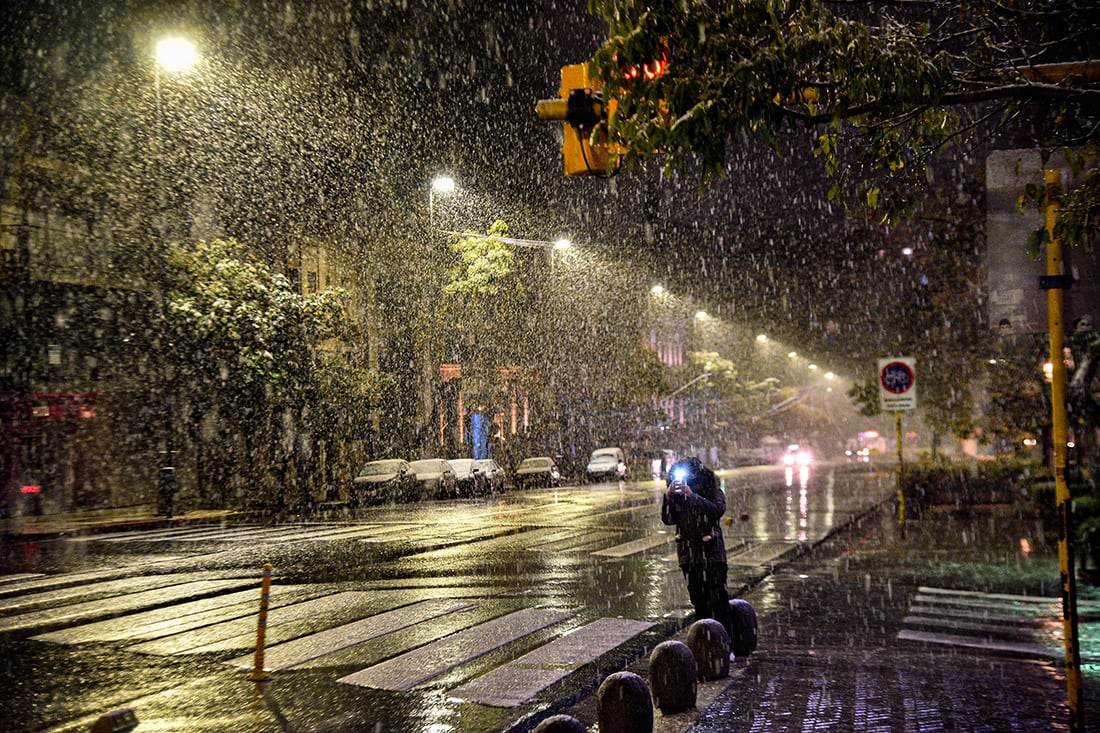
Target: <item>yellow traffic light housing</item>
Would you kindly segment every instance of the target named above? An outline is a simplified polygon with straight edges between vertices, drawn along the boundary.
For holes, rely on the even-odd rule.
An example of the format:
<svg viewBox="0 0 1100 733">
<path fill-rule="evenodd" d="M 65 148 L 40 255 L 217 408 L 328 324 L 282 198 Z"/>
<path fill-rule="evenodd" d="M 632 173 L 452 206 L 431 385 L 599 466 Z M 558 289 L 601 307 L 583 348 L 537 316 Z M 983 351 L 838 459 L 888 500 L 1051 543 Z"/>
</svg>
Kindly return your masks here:
<svg viewBox="0 0 1100 733">
<path fill-rule="evenodd" d="M 608 110 L 603 101 L 598 79 L 589 79 L 588 64 L 577 64 L 562 67 L 559 98 L 538 101 L 536 109 L 539 120 L 564 120 L 562 153 L 564 157 L 565 173 L 568 177 L 594 175 L 606 177 L 617 169 L 617 156 L 612 160 L 613 151 L 608 141 L 607 120 L 613 110 Z"/>
</svg>

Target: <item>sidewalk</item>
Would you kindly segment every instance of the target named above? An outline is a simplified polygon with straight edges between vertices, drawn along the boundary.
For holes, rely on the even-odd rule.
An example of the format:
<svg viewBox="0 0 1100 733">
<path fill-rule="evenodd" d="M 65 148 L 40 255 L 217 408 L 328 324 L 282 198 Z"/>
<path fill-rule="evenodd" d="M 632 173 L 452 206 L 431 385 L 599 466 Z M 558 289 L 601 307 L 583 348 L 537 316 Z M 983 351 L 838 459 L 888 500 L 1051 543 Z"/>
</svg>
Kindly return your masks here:
<svg viewBox="0 0 1100 733">
<path fill-rule="evenodd" d="M 759 641 L 756 653 L 732 663 L 729 678 L 699 685 L 696 709 L 673 715 L 655 714 L 655 733 L 727 733 L 734 730 L 773 733 L 806 730 L 850 733 L 922 730 L 1013 733 L 1070 731 L 1062 638 L 1057 538 L 1019 506 L 984 507 L 966 514 L 929 513 L 900 530 L 888 504 L 839 531 L 803 557 L 783 559 L 759 585 L 742 595 L 758 611 Z M 1100 732 L 1100 673 L 1095 662 L 1100 642 L 1098 614 L 1089 614 L 1079 625 L 1085 731 Z M 595 732 L 596 694 L 564 710 Z M 1078 607 L 1096 607 L 1099 589 L 1079 582 Z M 1012 650 L 1021 635 L 1037 636 L 1039 653 Z M 649 659 L 643 656 L 627 668 L 646 679 Z M 938 624 L 937 633 L 913 633 L 921 622 Z M 942 602 L 920 600 L 938 589 L 957 589 L 958 593 L 940 591 Z M 932 606 L 932 610 L 918 611 L 920 603 Z M 671 637 L 683 642 L 685 631 Z M 1011 606 L 1030 608 L 1011 613 Z M 986 644 L 967 645 L 976 638 Z"/>
<path fill-rule="evenodd" d="M 71 512 L 56 514 L 12 517 L 0 519 L 0 537 L 17 538 L 21 540 L 28 540 L 59 536 L 86 535 L 129 530 L 153 529 L 190 524 L 212 523 L 241 513 L 230 510 L 196 510 L 170 517 L 158 516 L 154 505 L 148 504 L 128 507 Z"/>
</svg>

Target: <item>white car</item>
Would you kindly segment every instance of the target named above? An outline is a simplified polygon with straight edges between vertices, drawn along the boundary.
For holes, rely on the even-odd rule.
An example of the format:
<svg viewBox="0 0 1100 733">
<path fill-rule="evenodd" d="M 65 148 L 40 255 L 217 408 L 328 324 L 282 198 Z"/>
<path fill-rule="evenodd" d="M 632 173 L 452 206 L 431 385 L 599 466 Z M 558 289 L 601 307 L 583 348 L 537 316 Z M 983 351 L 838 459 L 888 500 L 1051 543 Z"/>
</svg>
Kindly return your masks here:
<svg viewBox="0 0 1100 733">
<path fill-rule="evenodd" d="M 503 468 L 493 459 L 482 459 L 474 461 L 477 474 L 483 479 L 482 490 L 486 490 L 490 493 L 504 492 L 506 478 L 506 474 Z"/>
<path fill-rule="evenodd" d="M 456 492 L 455 472 L 446 460 L 435 458 L 430 458 L 410 462 L 410 466 L 420 486 L 420 498 L 442 498 L 454 496 Z"/>
<path fill-rule="evenodd" d="M 586 468 L 586 476 L 590 481 L 607 480 L 614 479 L 620 469 L 620 464 L 625 465 L 625 455 L 622 449 L 618 447 L 604 447 L 593 450 Z"/>
</svg>

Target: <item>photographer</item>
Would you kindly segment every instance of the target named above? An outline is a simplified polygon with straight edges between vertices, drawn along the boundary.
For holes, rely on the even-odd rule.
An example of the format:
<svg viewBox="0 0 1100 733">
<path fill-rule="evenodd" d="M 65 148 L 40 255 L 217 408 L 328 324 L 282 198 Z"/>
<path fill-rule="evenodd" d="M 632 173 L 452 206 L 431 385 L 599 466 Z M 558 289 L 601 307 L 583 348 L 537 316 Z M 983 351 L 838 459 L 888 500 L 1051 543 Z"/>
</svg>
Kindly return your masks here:
<svg viewBox="0 0 1100 733">
<path fill-rule="evenodd" d="M 720 520 L 726 509 L 725 495 L 720 489 L 714 472 L 704 466 L 697 456 L 676 462 L 669 471 L 668 487 L 662 499 L 661 516 L 663 524 L 676 526 L 677 558 L 686 581 L 690 599 L 695 609 L 697 619 L 712 618 L 718 621 L 732 634 L 732 618 L 726 585 L 727 575 L 727 558 Z"/>
</svg>

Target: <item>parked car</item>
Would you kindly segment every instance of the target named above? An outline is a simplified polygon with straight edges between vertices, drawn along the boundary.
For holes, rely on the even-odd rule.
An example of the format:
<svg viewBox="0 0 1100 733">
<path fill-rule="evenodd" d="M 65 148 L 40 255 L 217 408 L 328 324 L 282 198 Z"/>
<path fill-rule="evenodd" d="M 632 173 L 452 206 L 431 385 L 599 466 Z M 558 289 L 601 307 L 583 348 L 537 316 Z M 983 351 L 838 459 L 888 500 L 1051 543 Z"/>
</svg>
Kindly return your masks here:
<svg viewBox="0 0 1100 733">
<path fill-rule="evenodd" d="M 490 493 L 503 492 L 505 488 L 506 477 L 506 473 L 502 467 L 493 459 L 481 459 L 474 462 L 477 469 L 477 475 L 483 478 L 483 486 L 482 491 L 486 491 Z"/>
<path fill-rule="evenodd" d="M 586 476 L 589 481 L 610 480 L 615 478 L 621 463 L 625 468 L 625 455 L 622 449 L 618 447 L 601 447 L 593 451 L 586 467 Z"/>
<path fill-rule="evenodd" d="M 538 487 L 548 487 L 558 485 L 559 470 L 553 458 L 545 456 L 525 458 L 515 472 L 514 480 L 517 488 Z"/>
<path fill-rule="evenodd" d="M 448 461 L 455 473 L 456 494 L 463 496 L 470 496 L 485 493 L 484 478 L 475 460 L 467 458 L 449 459 Z"/>
<path fill-rule="evenodd" d="M 409 464 L 419 485 L 421 498 L 453 497 L 456 493 L 456 473 L 447 460 L 436 458 L 431 458 L 414 461 Z"/>
<path fill-rule="evenodd" d="M 417 497 L 419 489 L 415 474 L 409 463 L 401 459 L 382 459 L 368 462 L 354 478 L 352 483 L 351 502 L 355 505 L 412 500 Z"/>
</svg>

